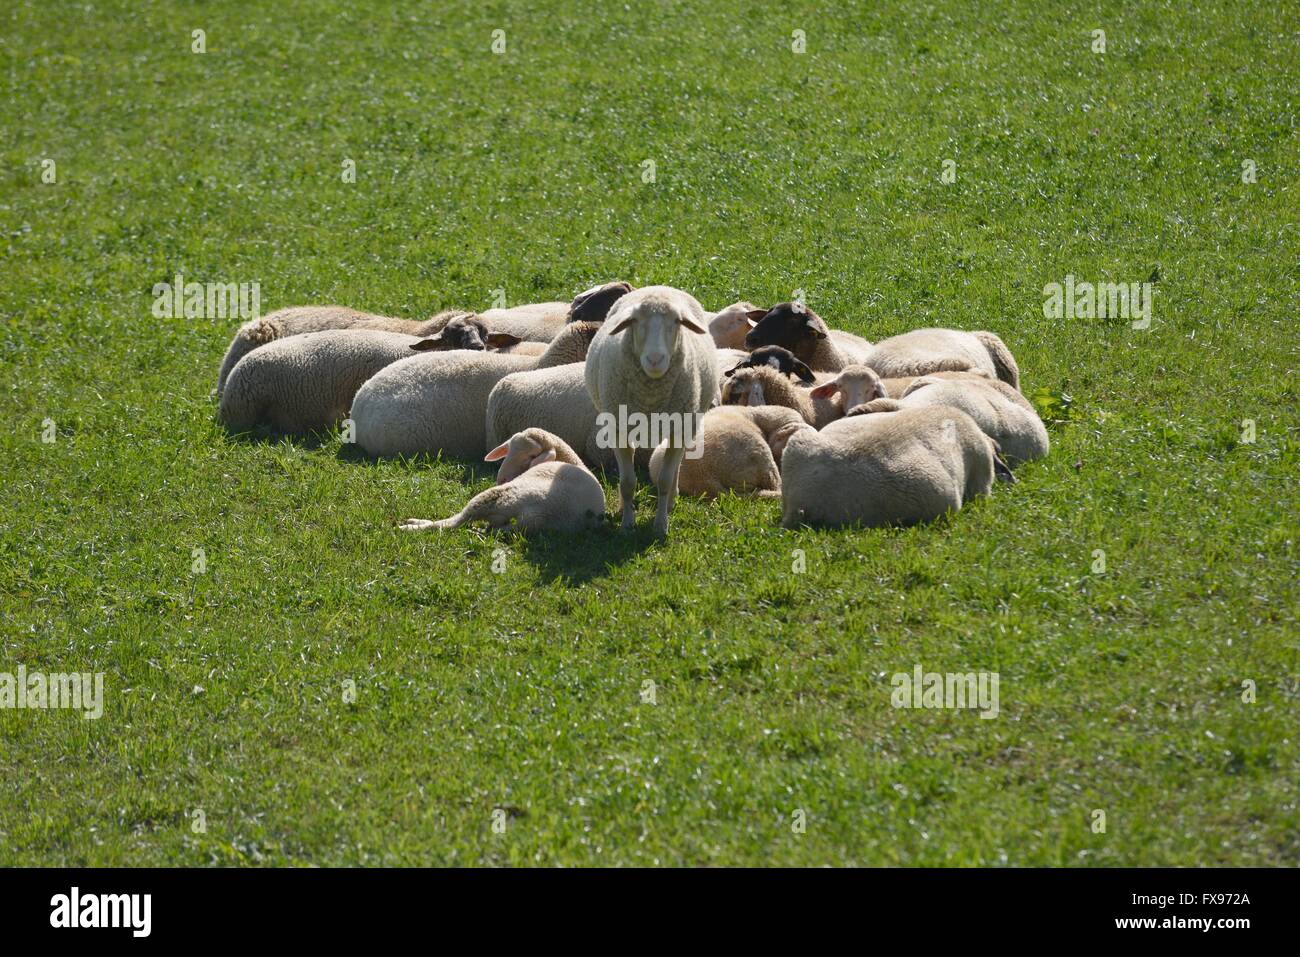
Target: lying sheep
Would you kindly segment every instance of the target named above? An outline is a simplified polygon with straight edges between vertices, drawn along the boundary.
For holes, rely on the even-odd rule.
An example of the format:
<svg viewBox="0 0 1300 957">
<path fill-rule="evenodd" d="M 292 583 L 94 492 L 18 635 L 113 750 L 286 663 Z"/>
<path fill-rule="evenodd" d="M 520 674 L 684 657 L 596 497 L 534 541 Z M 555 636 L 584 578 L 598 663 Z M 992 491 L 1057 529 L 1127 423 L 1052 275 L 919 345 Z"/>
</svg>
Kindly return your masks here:
<svg viewBox="0 0 1300 957">
<path fill-rule="evenodd" d="M 762 346 L 750 353 L 733 367 L 726 371 L 725 375 L 730 378 L 738 369 L 769 366 L 785 376 L 793 375 L 810 384 L 818 380 L 811 369 L 788 350 L 779 346 Z"/>
<path fill-rule="evenodd" d="M 815 399 L 829 400 L 840 395 L 840 406 L 845 410 L 888 395 L 885 383 L 872 369 L 864 365 L 850 365 L 841 370 L 836 376 L 810 390 L 810 396 Z"/>
<path fill-rule="evenodd" d="M 501 461 L 496 486 L 473 497 L 460 512 L 444 520 L 408 519 L 398 526 L 405 531 L 420 531 L 432 529 L 453 529 L 470 522 L 485 521 L 494 531 L 512 526 L 525 533 L 547 530 L 571 533 L 589 529 L 603 517 L 605 509 L 604 493 L 600 484 L 569 446 L 557 437 L 541 429 L 531 428 L 516 434 L 486 455 L 485 461 Z"/>
<path fill-rule="evenodd" d="M 746 301 L 739 301 L 714 314 L 706 314 L 709 332 L 717 348 L 746 351 L 745 338 L 756 322 L 766 314 L 766 310 L 761 309 Z"/>
<path fill-rule="evenodd" d="M 818 389 L 809 389 L 769 366 L 736 369 L 729 378 L 724 379 L 721 391 L 722 405 L 740 405 L 749 406 L 776 405 L 796 410 L 811 425 L 819 429 L 843 416 L 845 408 L 842 398 L 836 394 L 818 393 Z"/>
<path fill-rule="evenodd" d="M 666 449 L 657 482 L 658 506 L 653 528 L 658 537 L 666 536 L 670 512 L 676 496 L 679 468 L 689 439 L 695 432 L 700 416 L 713 404 L 719 388 L 715 343 L 704 327 L 704 310 L 692 295 L 671 287 L 653 286 L 636 290 L 618 301 L 592 342 L 585 364 L 585 382 L 597 411 L 635 428 L 670 417 L 678 432 Z M 635 525 L 634 493 L 637 481 L 634 466 L 635 435 L 621 430 L 611 438 L 619 468 L 623 529 Z M 657 444 L 654 436 L 646 436 L 650 445 Z"/>
<path fill-rule="evenodd" d="M 594 468 L 612 470 L 616 464 L 612 447 L 602 447 L 600 440 L 601 431 L 596 408 L 586 387 L 585 367 L 580 363 L 509 373 L 493 387 L 487 403 L 485 429 L 487 446 L 495 446 L 510 436 L 531 426 L 539 427 L 555 435 L 580 453 L 582 460 Z"/>
<path fill-rule="evenodd" d="M 995 473 L 996 445 L 966 413 L 948 406 L 935 406 L 844 418 L 817 432 L 806 425 L 788 438 L 781 463 L 783 526 L 861 524 L 866 526 L 905 525 L 928 521 L 959 508 L 972 497 L 989 492 Z M 999 477 L 1010 476 L 1003 465 L 997 469 Z"/>
<path fill-rule="evenodd" d="M 1012 354 L 996 334 L 985 331 L 970 332 L 926 327 L 879 341 L 866 362 L 883 377 L 916 376 L 945 371 L 966 371 L 983 372 L 1019 390 L 1019 369 Z"/>
<path fill-rule="evenodd" d="M 702 496 L 711 499 L 727 491 L 754 492 L 761 497 L 777 497 L 780 493 L 780 477 L 770 438 L 781 427 L 804 422 L 799 413 L 792 409 L 769 405 L 755 407 L 723 406 L 709 410 L 702 419 L 700 440 L 702 444 L 700 457 L 688 455 L 683 458 L 678 477 L 678 489 L 681 494 Z M 659 484 L 668 446 L 667 440 L 656 447 L 650 459 L 649 470 L 652 480 Z"/>
<path fill-rule="evenodd" d="M 800 303 L 788 302 L 776 305 L 763 316 L 745 337 L 745 347 L 753 351 L 763 346 L 779 346 L 789 351 L 815 371 L 838 372 L 849 364 L 865 362 L 873 350 L 872 344 L 863 338 L 841 330 L 833 330 L 815 313 Z"/>
<path fill-rule="evenodd" d="M 518 343 L 543 343 L 541 350 L 522 344 L 508 350 L 516 354 L 540 355 L 544 348 L 569 321 L 603 321 L 612 303 L 632 288 L 626 282 L 612 282 L 582 292 L 571 304 L 552 302 L 489 310 L 477 317 L 471 312 L 452 310 L 442 312 L 427 320 L 412 320 L 371 314 L 340 306 L 310 306 L 285 308 L 246 323 L 236 332 L 220 366 L 216 394 L 220 396 L 231 370 L 245 354 L 269 342 L 294 335 L 320 331 L 349 329 L 399 332 L 424 338 L 432 338 L 455 320 L 478 320 L 495 333 L 513 336 Z M 448 342 L 443 348 L 474 348 Z"/>
<path fill-rule="evenodd" d="M 454 318 L 473 314 L 457 311 L 445 311 L 425 321 L 411 320 L 366 313 L 340 306 L 325 305 L 293 307 L 278 310 L 262 317 L 248 321 L 237 330 L 221 362 L 215 393 L 219 396 L 224 391 L 227 379 L 236 365 L 246 354 L 270 342 L 296 335 L 322 331 L 350 329 L 395 332 L 421 337 L 432 336 Z"/>
<path fill-rule="evenodd" d="M 410 356 L 416 337 L 399 333 L 368 330 L 332 330 L 293 336 L 270 343 L 245 355 L 233 368 L 219 403 L 217 418 L 230 432 L 245 432 L 261 427 L 280 433 L 302 433 L 330 428 L 344 418 L 359 387 L 383 368 Z"/>
<path fill-rule="evenodd" d="M 462 349 L 481 351 L 511 351 L 523 342 L 519 337 L 508 333 L 489 329 L 488 323 L 480 317 L 469 314 L 454 315 L 435 335 L 422 338 L 410 347 L 417 351 L 448 351 Z"/>
<path fill-rule="evenodd" d="M 377 374 L 358 389 L 352 408 L 357 444 L 370 455 L 381 457 L 438 453 L 457 458 L 478 458 L 487 447 L 485 421 L 488 399 L 495 385 L 509 373 L 583 362 L 590 341 L 601 326 L 597 323 L 569 323 L 540 357 L 469 351 L 438 352 L 408 357 Z"/>
<path fill-rule="evenodd" d="M 971 417 L 987 435 L 995 441 L 1004 459 L 1011 465 L 1044 457 L 1049 449 L 1048 433 L 1032 404 L 1006 382 L 979 377 L 954 380 L 937 376 L 917 377 L 900 399 L 877 398 L 862 405 L 845 401 L 849 416 L 932 406 L 946 406 L 959 409 Z"/>
</svg>

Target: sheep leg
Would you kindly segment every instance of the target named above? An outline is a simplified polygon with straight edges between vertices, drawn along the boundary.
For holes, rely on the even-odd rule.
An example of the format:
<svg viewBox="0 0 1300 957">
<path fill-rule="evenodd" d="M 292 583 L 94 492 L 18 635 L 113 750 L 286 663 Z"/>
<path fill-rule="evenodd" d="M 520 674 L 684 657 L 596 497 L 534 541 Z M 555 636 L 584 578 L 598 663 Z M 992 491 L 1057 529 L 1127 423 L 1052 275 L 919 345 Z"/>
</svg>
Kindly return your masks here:
<svg viewBox="0 0 1300 957">
<path fill-rule="evenodd" d="M 397 529 L 404 531 L 426 531 L 435 528 L 436 524 L 433 520 L 414 518 L 410 518 L 398 524 Z"/>
<path fill-rule="evenodd" d="M 632 529 L 635 525 L 635 513 L 634 496 L 637 482 L 634 464 L 634 454 L 632 449 L 617 447 L 614 451 L 619 470 L 619 486 L 622 515 L 622 523 L 621 527 L 625 530 Z M 676 473 L 674 469 L 674 485 L 676 480 Z"/>
<path fill-rule="evenodd" d="M 685 452 L 685 447 L 675 447 L 670 444 L 665 450 L 657 484 L 658 500 L 656 516 L 654 522 L 654 532 L 659 537 L 666 537 L 668 529 L 669 516 L 677 496 L 679 472 Z"/>
</svg>

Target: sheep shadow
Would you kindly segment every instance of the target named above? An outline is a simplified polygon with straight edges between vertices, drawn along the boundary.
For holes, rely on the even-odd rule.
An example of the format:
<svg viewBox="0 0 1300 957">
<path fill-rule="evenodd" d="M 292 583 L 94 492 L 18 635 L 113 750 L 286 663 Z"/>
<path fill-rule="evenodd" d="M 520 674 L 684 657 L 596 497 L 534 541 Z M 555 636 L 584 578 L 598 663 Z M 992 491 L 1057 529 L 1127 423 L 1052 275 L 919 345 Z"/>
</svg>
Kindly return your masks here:
<svg viewBox="0 0 1300 957">
<path fill-rule="evenodd" d="M 648 522 L 641 522 L 634 530 L 621 531 L 617 517 L 606 514 L 598 525 L 585 534 L 564 534 L 556 532 L 545 532 L 519 537 L 521 557 L 534 566 L 545 584 L 565 583 L 575 587 L 605 576 L 615 569 L 661 543 Z"/>
</svg>

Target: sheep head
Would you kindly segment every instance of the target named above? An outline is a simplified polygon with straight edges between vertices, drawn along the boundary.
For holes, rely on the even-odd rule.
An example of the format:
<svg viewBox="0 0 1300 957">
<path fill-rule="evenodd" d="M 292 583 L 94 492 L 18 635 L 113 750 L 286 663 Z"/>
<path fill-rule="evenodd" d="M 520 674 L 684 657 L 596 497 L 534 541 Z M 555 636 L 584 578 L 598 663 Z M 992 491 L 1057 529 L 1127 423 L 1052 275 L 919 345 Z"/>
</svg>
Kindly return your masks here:
<svg viewBox="0 0 1300 957">
<path fill-rule="evenodd" d="M 678 351 L 679 339 L 683 330 L 702 335 L 708 334 L 703 326 L 703 311 L 695 300 L 679 290 L 662 287 L 647 287 L 619 300 L 610 314 L 609 321 L 615 323 L 610 335 L 628 335 L 631 349 L 638 356 L 642 372 L 653 381 L 662 378 L 667 374 Z"/>
<path fill-rule="evenodd" d="M 880 378 L 875 371 L 864 365 L 850 365 L 842 370 L 834 379 L 811 390 L 813 398 L 830 399 L 838 392 L 842 392 L 844 396 L 844 408 L 850 409 L 886 396 L 886 391 Z"/>
<path fill-rule="evenodd" d="M 828 339 L 829 329 L 821 318 L 801 303 L 787 302 L 772 307 L 756 324 L 745 337 L 745 347 L 751 350 L 770 345 L 783 347 L 805 362 L 812 361 L 820 340 Z"/>
<path fill-rule="evenodd" d="M 509 440 L 490 451 L 485 457 L 485 461 L 501 461 L 496 484 L 501 485 L 508 483 L 534 466 L 554 460 L 556 456 L 556 451 L 545 432 L 539 429 L 528 429 L 513 435 Z"/>
<path fill-rule="evenodd" d="M 571 303 L 568 322 L 603 322 L 616 302 L 635 288 L 625 281 L 616 281 L 593 287 L 579 294 Z"/>
<path fill-rule="evenodd" d="M 811 369 L 788 350 L 779 346 L 763 346 L 753 351 L 748 358 L 724 374 L 731 378 L 739 369 L 769 366 L 784 375 L 795 375 L 806 383 L 815 382 L 815 377 Z"/>
<path fill-rule="evenodd" d="M 455 316 L 435 335 L 411 344 L 410 348 L 416 351 L 442 351 L 465 349 L 481 351 L 505 348 L 521 341 L 520 337 L 500 332 L 491 332 L 484 321 L 475 315 L 466 313 Z"/>
<path fill-rule="evenodd" d="M 741 301 L 727 307 L 715 315 L 708 325 L 709 332 L 718 348 L 745 349 L 745 336 L 767 312 L 746 301 Z"/>
<path fill-rule="evenodd" d="M 730 371 L 729 376 L 723 384 L 721 392 L 722 404 L 756 406 L 768 404 L 780 390 L 782 382 L 789 388 L 789 380 L 766 364 L 747 368 L 739 367 Z"/>
</svg>

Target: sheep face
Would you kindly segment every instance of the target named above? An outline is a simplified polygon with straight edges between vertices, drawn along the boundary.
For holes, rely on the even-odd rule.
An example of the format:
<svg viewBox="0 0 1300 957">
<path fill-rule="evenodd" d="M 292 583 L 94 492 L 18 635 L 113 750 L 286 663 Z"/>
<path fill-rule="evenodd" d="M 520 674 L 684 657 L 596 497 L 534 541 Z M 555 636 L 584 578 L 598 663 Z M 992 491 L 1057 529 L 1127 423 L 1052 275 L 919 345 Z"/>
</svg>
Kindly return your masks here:
<svg viewBox="0 0 1300 957">
<path fill-rule="evenodd" d="M 729 306 L 717 314 L 710 322 L 708 328 L 716 346 L 720 348 L 745 349 L 745 336 L 767 312 L 748 302 L 741 301 Z"/>
<path fill-rule="evenodd" d="M 568 322 L 604 322 L 615 303 L 635 288 L 625 281 L 617 281 L 593 287 L 575 297 L 571 305 Z"/>
<path fill-rule="evenodd" d="M 773 368 L 782 375 L 795 375 L 805 382 L 810 383 L 815 382 L 815 376 L 807 364 L 797 358 L 788 350 L 779 346 L 763 346 L 753 351 L 750 357 L 727 372 L 726 376 L 731 378 L 739 369 L 766 366 Z"/>
<path fill-rule="evenodd" d="M 613 330 L 612 335 L 626 334 L 631 337 L 631 348 L 638 357 L 642 371 L 649 379 L 658 380 L 668 373 L 683 327 L 695 333 L 705 334 L 705 330 L 681 302 L 662 297 L 651 297 L 639 300 L 618 322 Z"/>
<path fill-rule="evenodd" d="M 851 409 L 886 396 L 886 390 L 879 376 L 869 367 L 861 365 L 851 365 L 841 371 L 835 379 L 811 390 L 811 394 L 814 398 L 829 399 L 837 392 L 843 392 L 845 409 Z"/>
<path fill-rule="evenodd" d="M 722 404 L 757 406 L 767 404 L 761 376 L 757 371 L 768 367 L 760 366 L 751 368 L 740 368 L 731 370 L 730 377 L 723 385 L 721 391 Z"/>
<path fill-rule="evenodd" d="M 490 331 L 484 320 L 469 314 L 461 314 L 453 318 L 435 335 L 412 344 L 411 349 L 418 351 L 444 351 L 464 349 L 481 351 L 501 349 L 518 343 L 520 338 L 511 334 Z"/>
<path fill-rule="evenodd" d="M 812 360 L 819 341 L 829 337 L 829 329 L 817 315 L 800 303 L 788 302 L 776 305 L 761 318 L 745 337 L 745 347 L 752 350 L 765 346 L 781 346 L 805 363 Z"/>
<path fill-rule="evenodd" d="M 528 430 L 515 434 L 506 442 L 494 449 L 485 456 L 485 461 L 501 461 L 496 484 L 501 485 L 508 483 L 534 466 L 556 459 L 556 451 L 552 446 L 531 433 L 537 430 Z"/>
</svg>

